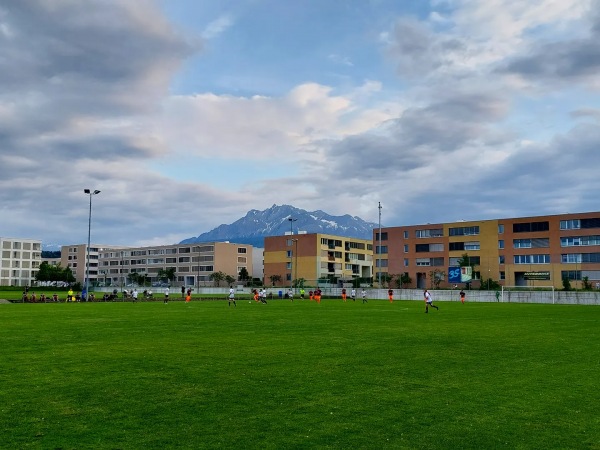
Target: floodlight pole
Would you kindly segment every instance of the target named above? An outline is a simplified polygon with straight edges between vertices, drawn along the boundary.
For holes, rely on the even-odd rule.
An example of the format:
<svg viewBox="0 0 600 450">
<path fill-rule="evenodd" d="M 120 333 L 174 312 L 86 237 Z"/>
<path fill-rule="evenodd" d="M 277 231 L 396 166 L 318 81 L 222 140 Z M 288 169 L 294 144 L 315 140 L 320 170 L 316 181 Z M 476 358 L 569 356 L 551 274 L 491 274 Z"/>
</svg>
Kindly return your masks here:
<svg viewBox="0 0 600 450">
<path fill-rule="evenodd" d="M 292 254 L 290 257 L 290 290 L 294 289 L 293 288 L 293 261 Z M 297 221 L 297 219 L 293 218 L 291 216 L 287 219 L 290 221 L 290 236 L 293 236 L 293 222 Z M 293 243 L 293 240 L 291 237 L 292 241 Z"/>
<path fill-rule="evenodd" d="M 84 193 L 89 196 L 89 205 L 88 228 L 87 256 L 86 269 L 85 289 L 86 291 L 86 302 L 89 297 L 89 272 L 90 256 L 91 234 L 91 227 L 92 205 L 92 196 L 100 193 L 100 190 L 95 190 L 93 191 L 89 189 L 84 189 Z"/>
<path fill-rule="evenodd" d="M 295 245 L 294 251 L 294 255 L 293 255 L 295 260 L 293 265 L 294 273 L 294 278 L 296 281 L 297 284 L 297 260 L 298 254 L 297 256 L 298 243 L 298 239 L 293 239 L 293 241 Z M 295 293 L 295 288 L 294 291 Z"/>
<path fill-rule="evenodd" d="M 377 252 L 379 256 L 378 258 L 379 262 L 378 273 L 378 289 L 381 289 L 381 272 L 382 268 L 381 267 L 381 251 L 382 237 L 381 216 L 381 211 L 382 207 L 380 202 L 378 202 L 379 218 L 379 235 L 378 239 L 379 243 L 378 250 Z"/>
</svg>

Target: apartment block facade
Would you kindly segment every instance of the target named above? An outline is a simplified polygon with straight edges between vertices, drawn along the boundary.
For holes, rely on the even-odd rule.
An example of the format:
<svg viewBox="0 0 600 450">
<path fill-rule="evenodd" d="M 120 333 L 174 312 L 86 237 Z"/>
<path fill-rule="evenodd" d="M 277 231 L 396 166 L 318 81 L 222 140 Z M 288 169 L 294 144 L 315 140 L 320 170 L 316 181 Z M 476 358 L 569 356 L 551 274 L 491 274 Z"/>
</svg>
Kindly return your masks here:
<svg viewBox="0 0 600 450">
<path fill-rule="evenodd" d="M 582 288 L 584 279 L 595 287 L 600 281 L 600 212 L 571 214 L 432 224 L 382 228 L 380 237 L 378 229 L 374 230 L 373 237 L 375 251 L 374 278 L 378 279 L 379 273 L 391 275 L 408 274 L 412 281 L 409 287 L 430 288 L 433 284 L 433 278 L 443 275 L 439 287 L 444 288 L 452 284 L 447 277 L 449 268 L 458 266 L 464 254 L 474 268 L 474 286 L 491 279 L 505 286 L 539 286 L 563 288 L 563 279 L 568 279 L 574 288 Z"/>
<path fill-rule="evenodd" d="M 301 233 L 296 235 L 272 236 L 266 237 L 264 241 L 264 284 L 272 285 L 272 276 L 279 276 L 279 282 L 275 283 L 276 286 L 289 286 L 297 279 L 304 279 L 307 286 L 316 286 L 317 281 L 333 277 L 342 282 L 349 282 L 356 278 L 372 278 L 373 260 L 373 249 L 371 240 L 358 239 L 318 233 L 309 234 Z"/>
<path fill-rule="evenodd" d="M 60 262 L 62 268 L 70 268 L 75 278 L 76 282 L 85 283 L 87 262 L 87 244 L 76 244 L 61 247 L 61 257 Z M 89 276 L 91 285 L 95 285 L 101 277 L 99 272 L 100 256 L 103 252 L 120 249 L 123 247 L 107 246 L 105 245 L 91 244 L 89 255 Z"/>
<path fill-rule="evenodd" d="M 31 286 L 34 281 L 41 262 L 41 240 L 0 237 L 0 286 Z"/>
<path fill-rule="evenodd" d="M 211 275 L 215 272 L 222 272 L 233 277 L 237 280 L 240 270 L 245 269 L 251 277 L 253 270 L 253 249 L 252 245 L 224 242 L 212 242 L 208 243 L 163 245 L 165 246 L 136 247 L 100 250 L 98 254 L 98 279 L 107 285 L 122 286 L 128 284 L 128 275 L 135 273 L 145 276 L 149 283 L 159 282 L 158 271 L 175 268 L 175 277 L 174 284 L 178 286 L 212 286 Z"/>
</svg>

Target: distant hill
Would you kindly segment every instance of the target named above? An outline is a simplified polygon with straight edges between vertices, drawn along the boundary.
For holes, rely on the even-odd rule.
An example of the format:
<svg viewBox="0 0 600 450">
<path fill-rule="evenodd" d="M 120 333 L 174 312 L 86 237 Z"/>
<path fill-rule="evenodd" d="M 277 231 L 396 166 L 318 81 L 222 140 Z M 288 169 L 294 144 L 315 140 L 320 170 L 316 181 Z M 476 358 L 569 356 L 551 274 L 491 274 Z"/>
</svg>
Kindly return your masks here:
<svg viewBox="0 0 600 450">
<path fill-rule="evenodd" d="M 60 250 L 56 251 L 42 250 L 41 254 L 41 258 L 49 258 L 47 259 L 54 258 L 60 258 L 61 256 L 61 252 Z"/>
<path fill-rule="evenodd" d="M 290 231 L 291 224 L 295 235 L 298 230 L 309 233 L 321 233 L 363 239 L 371 239 L 373 230 L 378 224 L 367 222 L 358 217 L 349 215 L 335 216 L 326 213 L 320 210 L 310 212 L 288 205 L 275 205 L 263 211 L 250 210 L 245 216 L 229 225 L 223 224 L 208 232 L 184 240 L 179 243 L 184 244 L 202 242 L 220 242 L 227 241 L 252 245 L 258 248 L 264 248 L 264 237 L 282 235 Z M 294 221 L 289 220 L 290 216 Z"/>
</svg>

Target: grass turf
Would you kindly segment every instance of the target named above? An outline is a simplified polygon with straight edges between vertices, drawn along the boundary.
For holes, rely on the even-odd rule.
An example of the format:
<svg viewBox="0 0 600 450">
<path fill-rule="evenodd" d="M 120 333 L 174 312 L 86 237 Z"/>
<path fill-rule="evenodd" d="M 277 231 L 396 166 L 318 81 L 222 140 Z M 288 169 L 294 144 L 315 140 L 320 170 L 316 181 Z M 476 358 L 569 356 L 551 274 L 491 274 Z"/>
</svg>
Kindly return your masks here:
<svg viewBox="0 0 600 450">
<path fill-rule="evenodd" d="M 507 448 L 600 448 L 600 424 L 596 383 L 600 369 L 600 308 L 591 306 L 438 303 L 440 309 L 424 314 L 423 302 L 348 302 L 270 301 L 268 306 L 239 300 L 236 309 L 225 301 L 152 303 L 0 304 L 0 375 L 0 428 L 5 448 Z"/>
</svg>

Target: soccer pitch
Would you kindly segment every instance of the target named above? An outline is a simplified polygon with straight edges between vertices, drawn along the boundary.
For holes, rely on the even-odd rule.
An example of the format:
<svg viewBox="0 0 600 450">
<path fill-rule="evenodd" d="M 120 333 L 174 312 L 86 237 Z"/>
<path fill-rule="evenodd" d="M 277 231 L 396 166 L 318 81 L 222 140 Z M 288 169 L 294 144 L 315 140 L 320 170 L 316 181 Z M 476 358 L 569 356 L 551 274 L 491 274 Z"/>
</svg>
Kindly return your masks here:
<svg viewBox="0 0 600 450">
<path fill-rule="evenodd" d="M 0 370 L 2 383 L 0 389 L 2 448 L 408 448 L 600 448 L 600 395 L 596 387 L 600 372 L 600 307 L 587 306 L 481 303 L 436 303 L 441 308 L 425 314 L 423 301 L 408 302 L 323 300 L 320 305 L 313 302 L 276 300 L 264 305 L 237 299 L 237 307 L 227 307 L 227 301 L 127 303 L 0 304 Z"/>
</svg>

